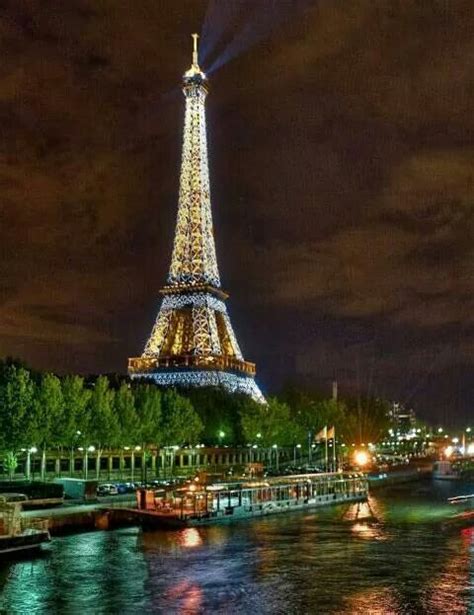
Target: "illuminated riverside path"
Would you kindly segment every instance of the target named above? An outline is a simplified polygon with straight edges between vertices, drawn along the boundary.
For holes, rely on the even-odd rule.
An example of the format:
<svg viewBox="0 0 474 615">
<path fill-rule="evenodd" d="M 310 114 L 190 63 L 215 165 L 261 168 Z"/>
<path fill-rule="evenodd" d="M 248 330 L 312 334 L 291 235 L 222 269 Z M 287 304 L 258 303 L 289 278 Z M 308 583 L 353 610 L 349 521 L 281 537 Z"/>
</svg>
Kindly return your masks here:
<svg viewBox="0 0 474 615">
<path fill-rule="evenodd" d="M 184 529 L 179 531 L 143 533 L 134 527 L 114 531 L 85 533 L 54 539 L 47 553 L 36 558 L 0 565 L 0 613 L 140 613 L 145 612 L 194 613 L 266 613 L 409 614 L 474 613 L 474 528 L 442 530 L 440 522 L 447 513 L 446 498 L 457 493 L 474 492 L 474 485 L 433 484 L 421 482 L 389 494 L 371 496 L 370 505 L 379 521 L 371 524 L 361 519 L 355 523 L 341 521 L 342 515 L 354 515 L 357 504 L 312 512 L 295 513 L 228 525 Z M 367 511 L 362 504 L 359 516 Z"/>
</svg>

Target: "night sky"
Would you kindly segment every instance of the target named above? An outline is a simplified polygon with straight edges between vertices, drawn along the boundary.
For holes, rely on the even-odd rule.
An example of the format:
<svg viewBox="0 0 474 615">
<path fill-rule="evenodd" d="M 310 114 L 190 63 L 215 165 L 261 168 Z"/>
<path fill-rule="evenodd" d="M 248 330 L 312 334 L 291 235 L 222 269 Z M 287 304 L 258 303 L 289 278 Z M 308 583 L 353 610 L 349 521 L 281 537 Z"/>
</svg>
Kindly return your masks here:
<svg viewBox="0 0 474 615">
<path fill-rule="evenodd" d="M 125 371 L 127 357 L 140 355 L 154 321 L 170 258 L 176 212 L 184 103 L 178 84 L 190 62 L 191 32 L 202 32 L 203 69 L 211 69 L 207 112 L 213 209 L 222 285 L 231 295 L 228 308 L 246 359 L 256 361 L 259 383 L 265 392 L 276 391 L 289 380 L 329 390 L 335 376 L 343 393 L 366 391 L 409 403 L 424 417 L 445 421 L 472 416 L 473 400 L 474 36 L 473 1 L 347 0 L 302 1 L 94 0 L 2 0 L 0 7 L 0 354 L 20 357 L 36 368 L 83 373 Z"/>
</svg>

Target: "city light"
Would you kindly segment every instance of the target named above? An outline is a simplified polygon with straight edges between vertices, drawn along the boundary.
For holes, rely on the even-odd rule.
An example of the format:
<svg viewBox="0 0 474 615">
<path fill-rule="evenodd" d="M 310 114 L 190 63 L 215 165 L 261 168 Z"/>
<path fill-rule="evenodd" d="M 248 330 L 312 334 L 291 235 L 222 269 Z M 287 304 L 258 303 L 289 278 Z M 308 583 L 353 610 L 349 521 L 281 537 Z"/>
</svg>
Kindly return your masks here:
<svg viewBox="0 0 474 615">
<path fill-rule="evenodd" d="M 370 458 L 366 451 L 356 451 L 354 455 L 354 460 L 357 465 L 361 467 L 365 466 L 369 463 L 370 459 Z"/>
<path fill-rule="evenodd" d="M 444 452 L 446 458 L 450 458 L 454 451 L 454 448 L 450 445 L 451 446 L 447 446 Z"/>
</svg>

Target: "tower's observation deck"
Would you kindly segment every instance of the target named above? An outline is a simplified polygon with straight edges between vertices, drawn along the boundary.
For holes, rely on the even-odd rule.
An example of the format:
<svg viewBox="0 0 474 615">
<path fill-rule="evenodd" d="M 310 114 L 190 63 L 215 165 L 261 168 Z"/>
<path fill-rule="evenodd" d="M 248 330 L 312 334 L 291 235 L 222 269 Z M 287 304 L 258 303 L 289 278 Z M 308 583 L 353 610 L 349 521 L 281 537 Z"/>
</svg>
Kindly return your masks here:
<svg viewBox="0 0 474 615">
<path fill-rule="evenodd" d="M 244 360 L 229 319 L 225 303 L 228 295 L 222 290 L 216 256 L 211 209 L 207 147 L 205 101 L 208 91 L 207 80 L 198 63 L 197 35 L 193 35 L 194 43 L 192 65 L 183 78 L 183 89 L 186 105 L 177 221 L 171 263 L 166 286 L 160 291 L 163 297 L 154 327 L 141 357 L 129 359 L 128 372 L 133 377 L 152 378 L 157 384 L 173 386 L 222 386 L 230 391 L 247 393 L 259 401 L 265 401 L 255 381 L 255 364 Z"/>
</svg>

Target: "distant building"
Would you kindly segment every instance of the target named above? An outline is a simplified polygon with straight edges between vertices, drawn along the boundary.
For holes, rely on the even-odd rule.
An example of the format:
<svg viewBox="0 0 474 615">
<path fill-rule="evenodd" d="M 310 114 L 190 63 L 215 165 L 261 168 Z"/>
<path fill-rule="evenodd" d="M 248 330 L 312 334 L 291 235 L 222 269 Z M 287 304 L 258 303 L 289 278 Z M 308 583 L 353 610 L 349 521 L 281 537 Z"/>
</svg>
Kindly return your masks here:
<svg viewBox="0 0 474 615">
<path fill-rule="evenodd" d="M 394 401 L 389 412 L 389 416 L 393 426 L 393 430 L 399 435 L 405 435 L 414 430 L 416 425 L 416 416 L 413 409 L 406 409 L 403 404 Z"/>
</svg>

